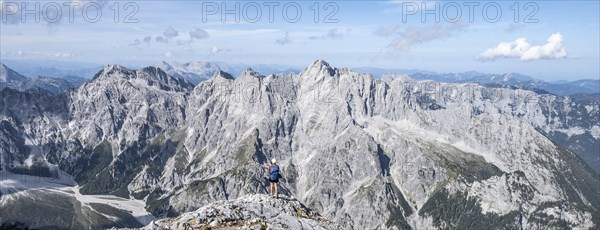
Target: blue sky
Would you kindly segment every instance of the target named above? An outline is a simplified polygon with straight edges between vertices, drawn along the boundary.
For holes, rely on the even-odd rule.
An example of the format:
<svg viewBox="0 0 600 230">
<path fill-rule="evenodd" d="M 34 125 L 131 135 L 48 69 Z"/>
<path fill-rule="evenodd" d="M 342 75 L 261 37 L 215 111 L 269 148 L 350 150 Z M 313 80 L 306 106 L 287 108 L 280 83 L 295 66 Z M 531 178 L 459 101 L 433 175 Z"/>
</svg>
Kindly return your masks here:
<svg viewBox="0 0 600 230">
<path fill-rule="evenodd" d="M 115 63 L 129 65 L 153 65 L 162 60 L 183 62 L 196 61 L 219 61 L 250 64 L 279 64 L 302 67 L 317 59 L 324 59 L 338 67 L 373 67 L 426 70 L 440 72 L 463 72 L 472 70 L 489 73 L 519 72 L 544 80 L 599 78 L 600 48 L 599 1 L 545 1 L 531 2 L 513 1 L 462 2 L 380 1 L 312 1 L 260 2 L 238 1 L 146 1 L 142 2 L 114 1 L 54 1 L 25 2 L 1 0 L 0 58 L 6 60 L 53 60 L 104 64 Z M 223 7 L 234 10 L 239 3 L 239 23 L 233 14 L 223 15 Z M 101 16 L 96 18 L 96 6 L 100 6 Z M 56 15 L 57 6 L 62 7 L 60 17 Z M 33 11 L 23 16 L 23 7 Z M 132 14 L 129 23 L 125 23 L 128 14 Z M 260 20 L 255 17 L 259 10 L 261 14 Z M 303 14 L 296 15 L 298 6 Z M 73 18 L 69 14 L 69 8 L 73 9 Z M 36 9 L 40 20 L 35 21 Z M 497 9 L 501 9 L 501 15 L 496 15 Z M 457 11 L 461 12 L 460 21 L 457 16 Z M 317 5 L 319 13 L 315 15 Z"/>
</svg>

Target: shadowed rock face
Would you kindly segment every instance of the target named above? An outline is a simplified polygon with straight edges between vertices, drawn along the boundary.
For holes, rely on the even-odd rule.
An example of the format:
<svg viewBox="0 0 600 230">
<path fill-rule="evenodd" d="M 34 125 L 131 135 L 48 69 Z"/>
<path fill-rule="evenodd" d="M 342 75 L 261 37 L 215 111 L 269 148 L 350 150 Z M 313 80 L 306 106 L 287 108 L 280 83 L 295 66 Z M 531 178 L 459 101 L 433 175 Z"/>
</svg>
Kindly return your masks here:
<svg viewBox="0 0 600 230">
<path fill-rule="evenodd" d="M 367 74 L 332 67 L 325 61 L 317 60 L 299 74 L 263 76 L 250 70 L 235 78 L 221 71 L 193 88 L 186 81 L 166 75 L 162 70 L 152 67 L 139 70 L 130 70 L 116 65 L 108 66 L 91 81 L 68 94 L 52 97 L 7 90 L 1 91 L 0 157 L 3 170 L 14 170 L 13 166 L 60 168 L 73 176 L 85 194 L 107 194 L 144 200 L 148 211 L 160 218 L 177 216 L 197 209 L 218 200 L 231 200 L 251 194 L 266 193 L 266 159 L 276 158 L 282 169 L 281 193 L 295 197 L 304 204 L 344 228 L 366 229 L 397 228 L 450 228 L 454 226 L 472 226 L 478 219 L 493 229 L 511 223 L 514 228 L 590 227 L 599 223 L 600 179 L 580 158 L 553 142 L 553 136 L 586 134 L 586 145 L 580 147 L 589 152 L 600 137 L 598 122 L 598 104 L 590 103 L 582 105 L 570 98 L 537 94 L 531 91 L 484 87 L 477 85 L 416 81 L 404 76 L 388 76 L 378 81 Z M 439 210 L 434 208 L 441 205 L 447 208 Z"/>
<path fill-rule="evenodd" d="M 322 217 L 314 211 L 309 209 L 297 200 L 293 198 L 283 195 L 276 198 L 266 195 L 257 194 L 255 195 L 247 195 L 233 200 L 213 202 L 195 211 L 185 213 L 177 217 L 160 220 L 152 223 L 145 227 L 145 229 L 182 229 L 189 228 L 193 229 L 214 228 L 257 229 L 339 229 L 339 227 L 332 222 Z"/>
</svg>

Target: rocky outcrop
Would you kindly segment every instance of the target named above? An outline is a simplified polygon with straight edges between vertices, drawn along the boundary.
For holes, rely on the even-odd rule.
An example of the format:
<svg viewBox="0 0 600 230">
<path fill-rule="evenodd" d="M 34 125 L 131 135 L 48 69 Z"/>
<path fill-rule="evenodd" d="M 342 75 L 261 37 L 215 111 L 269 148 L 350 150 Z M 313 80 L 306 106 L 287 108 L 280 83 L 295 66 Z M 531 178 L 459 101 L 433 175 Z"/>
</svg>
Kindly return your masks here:
<svg viewBox="0 0 600 230">
<path fill-rule="evenodd" d="M 258 194 L 254 195 L 248 195 L 232 200 L 214 202 L 202 207 L 195 211 L 185 213 L 177 217 L 164 219 L 153 222 L 144 228 L 146 229 L 160 230 L 167 229 L 278 229 L 339 229 L 339 226 L 321 216 L 316 212 L 310 209 L 292 197 L 282 195 L 277 198 L 267 195 Z"/>
</svg>

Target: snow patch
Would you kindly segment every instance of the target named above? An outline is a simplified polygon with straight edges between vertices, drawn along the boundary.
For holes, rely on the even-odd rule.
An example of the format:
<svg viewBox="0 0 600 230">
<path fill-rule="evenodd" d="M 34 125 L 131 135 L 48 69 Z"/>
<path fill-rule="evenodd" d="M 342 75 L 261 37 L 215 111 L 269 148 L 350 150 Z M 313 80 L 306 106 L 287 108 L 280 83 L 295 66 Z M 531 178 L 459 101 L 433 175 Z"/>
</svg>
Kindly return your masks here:
<svg viewBox="0 0 600 230">
<path fill-rule="evenodd" d="M 566 135 L 570 138 L 573 136 L 575 136 L 585 134 L 586 131 L 587 133 L 587 130 L 581 127 L 571 127 L 573 128 L 565 129 L 555 129 L 552 131 L 563 133 Z"/>
<path fill-rule="evenodd" d="M 594 138 L 599 139 L 600 139 L 600 126 L 596 126 L 598 125 L 594 126 L 590 129 L 590 133 Z"/>
<path fill-rule="evenodd" d="M 585 109 L 586 109 L 588 114 L 595 110 L 596 108 L 595 106 L 587 105 L 586 104 Z"/>
</svg>

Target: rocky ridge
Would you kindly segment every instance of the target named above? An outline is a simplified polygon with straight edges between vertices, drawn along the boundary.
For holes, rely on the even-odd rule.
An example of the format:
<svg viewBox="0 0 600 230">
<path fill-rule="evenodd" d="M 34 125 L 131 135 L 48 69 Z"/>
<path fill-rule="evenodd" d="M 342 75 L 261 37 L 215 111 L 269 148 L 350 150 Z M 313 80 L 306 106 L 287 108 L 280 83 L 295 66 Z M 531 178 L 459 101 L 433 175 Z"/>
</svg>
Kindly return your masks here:
<svg viewBox="0 0 600 230">
<path fill-rule="evenodd" d="M 165 229 L 224 229 L 228 228 L 243 229 L 336 229 L 340 228 L 332 222 L 322 217 L 314 211 L 308 208 L 292 197 L 283 195 L 275 198 L 268 195 L 258 194 L 253 195 L 246 195 L 233 200 L 221 201 L 217 201 L 209 204 L 194 211 L 183 214 L 177 217 L 159 220 L 152 223 L 145 227 L 145 229 L 161 230 Z"/>
<path fill-rule="evenodd" d="M 380 79 L 345 68 L 334 68 L 322 60 L 317 60 L 299 74 L 261 75 L 249 69 L 236 78 L 222 71 L 195 87 L 154 67 L 132 70 L 117 66 L 108 66 L 91 81 L 66 95 L 48 97 L 7 90 L 0 91 L 3 99 L 0 126 L 0 155 L 2 170 L 25 172 L 33 166 L 59 168 L 73 176 L 84 194 L 106 194 L 145 201 L 147 211 L 159 218 L 175 217 L 220 200 L 230 200 L 266 191 L 265 166 L 269 158 L 277 158 L 283 167 L 282 193 L 294 197 L 343 228 L 444 228 L 448 227 L 589 228 L 600 224 L 599 176 L 576 155 L 554 141 L 552 133 L 587 135 L 592 147 L 600 139 L 597 104 L 580 104 L 570 98 L 537 93 L 521 89 L 489 88 L 474 84 L 441 83 L 432 81 L 416 81 L 406 76 L 390 76 Z M 581 145 L 588 152 L 595 150 Z"/>
</svg>

